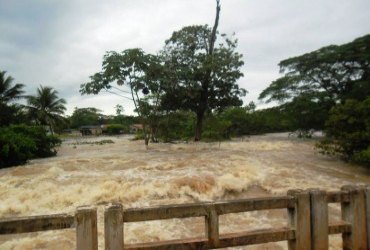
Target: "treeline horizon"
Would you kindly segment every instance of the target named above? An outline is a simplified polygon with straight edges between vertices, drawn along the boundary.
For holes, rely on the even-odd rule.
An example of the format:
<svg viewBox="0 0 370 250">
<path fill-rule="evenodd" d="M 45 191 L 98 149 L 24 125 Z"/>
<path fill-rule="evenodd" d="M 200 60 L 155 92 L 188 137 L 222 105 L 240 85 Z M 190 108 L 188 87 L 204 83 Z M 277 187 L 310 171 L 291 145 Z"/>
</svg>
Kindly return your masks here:
<svg viewBox="0 0 370 250">
<path fill-rule="evenodd" d="M 370 124 L 370 85 L 369 54 L 370 34 L 343 45 L 331 45 L 303 55 L 281 61 L 279 65 L 285 75 L 271 83 L 260 95 L 260 100 L 276 101 L 282 104 L 269 108 L 257 110 L 253 101 L 246 105 L 228 106 L 221 109 L 207 110 L 204 115 L 202 137 L 206 140 L 227 140 L 234 136 L 238 136 L 277 132 L 297 131 L 298 137 L 310 137 L 313 130 L 323 130 L 327 138 L 317 146 L 323 153 L 337 155 L 344 159 L 369 166 Z M 62 133 L 64 129 L 77 129 L 81 126 L 111 124 L 110 134 L 127 133 L 130 125 L 145 122 L 152 142 L 193 139 L 198 117 L 191 110 L 179 109 L 164 109 L 158 105 L 155 113 L 150 113 L 151 107 L 148 103 L 146 116 L 128 116 L 123 114 L 125 108 L 120 105 L 116 105 L 116 115 L 103 115 L 98 108 L 76 108 L 70 117 L 64 116 L 65 100 L 58 97 L 58 92 L 52 88 L 40 86 L 35 95 L 24 95 L 23 84 L 12 85 L 14 80 L 11 76 L 6 76 L 6 71 L 1 71 L 0 77 L 2 89 L 0 102 L 1 120 L 0 140 L 2 160 L 11 155 L 12 151 L 28 147 L 29 151 L 40 151 L 45 146 L 44 154 L 30 153 L 12 156 L 12 165 L 26 162 L 29 158 L 55 155 L 54 147 L 61 143 L 57 138 L 48 136 L 45 126 L 51 134 L 55 132 Z M 27 105 L 18 104 L 17 99 L 27 99 Z M 36 146 L 35 137 L 44 138 Z M 28 142 L 32 133 L 35 138 Z M 339 76 L 346 81 L 338 81 Z M 335 69 L 339 75 L 334 77 Z M 322 77 L 321 82 L 315 75 Z M 144 139 L 144 134 L 137 137 Z M 40 131 L 39 126 L 45 128 Z M 0 162 L 2 166 L 8 165 Z"/>
</svg>

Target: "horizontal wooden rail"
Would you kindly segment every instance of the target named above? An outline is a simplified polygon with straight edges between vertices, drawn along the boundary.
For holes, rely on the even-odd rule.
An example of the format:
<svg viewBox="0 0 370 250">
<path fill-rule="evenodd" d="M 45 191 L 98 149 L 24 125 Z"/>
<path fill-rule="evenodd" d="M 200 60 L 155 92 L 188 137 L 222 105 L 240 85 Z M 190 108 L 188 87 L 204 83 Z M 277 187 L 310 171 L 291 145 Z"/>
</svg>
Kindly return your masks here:
<svg viewBox="0 0 370 250">
<path fill-rule="evenodd" d="M 141 208 L 133 208 L 124 210 L 123 222 L 134 222 L 154 220 L 160 220 L 177 218 L 198 217 L 206 216 L 211 208 L 215 209 L 217 214 L 219 215 L 231 213 L 236 213 L 260 210 L 281 209 L 294 206 L 295 198 L 290 196 L 275 196 L 277 197 L 256 198 L 237 200 L 230 201 L 210 202 L 187 204 L 181 204 Z"/>
<path fill-rule="evenodd" d="M 9 234 L 15 234 L 37 232 L 41 231 L 58 230 L 74 228 L 76 229 L 77 250 L 98 250 L 97 221 L 97 211 L 95 207 L 88 207 L 84 206 L 82 207 L 78 207 L 74 215 L 64 214 L 45 215 L 37 216 L 23 217 L 0 219 L 0 235 Z"/>
<path fill-rule="evenodd" d="M 0 219 L 0 234 L 13 234 L 35 232 L 40 231 L 55 230 L 73 228 L 75 228 L 74 217 L 73 215 L 63 214 L 56 214 L 52 215 L 47 215 L 27 217 L 23 217 L 4 219 Z"/>
<path fill-rule="evenodd" d="M 124 245 L 122 236 L 110 238 L 108 243 L 121 246 L 126 249 L 212 249 L 264 243 L 287 240 L 289 250 L 304 249 L 328 249 L 328 236 L 334 234 L 342 234 L 344 240 L 344 246 L 352 246 L 353 239 L 359 239 L 363 242 L 362 233 L 352 231 L 357 229 L 365 233 L 363 223 L 369 224 L 369 215 L 365 221 L 363 214 L 365 208 L 369 214 L 370 202 L 369 187 L 364 192 L 364 187 L 359 186 L 347 188 L 343 188 L 339 191 L 326 192 L 318 189 L 300 190 L 290 190 L 287 196 L 266 197 L 228 201 L 222 201 L 141 208 L 122 210 L 122 208 L 116 207 L 107 213 L 107 229 L 116 227 L 115 222 L 119 221 L 120 211 L 122 211 L 122 227 L 124 222 L 133 222 L 193 217 L 205 217 L 205 231 L 206 237 L 202 238 L 183 239 L 167 241 Z M 229 234 L 219 235 L 219 215 L 272 209 L 288 209 L 289 228 L 263 230 Z M 342 221 L 329 224 L 328 217 L 328 207 L 329 203 L 339 203 L 342 207 Z M 357 226 L 360 220 L 362 221 L 361 227 Z M 366 207 L 363 201 L 366 197 Z M 366 246 L 366 243 L 361 243 L 361 246 Z M 355 246 L 360 245 L 355 242 Z M 352 213 L 356 216 L 351 217 Z"/>
<path fill-rule="evenodd" d="M 220 241 L 218 246 L 213 248 L 220 248 L 240 246 L 244 245 L 259 244 L 270 242 L 274 242 L 286 240 L 295 238 L 295 234 L 294 230 L 287 228 L 283 228 L 279 229 L 269 229 L 235 233 L 220 235 Z M 209 249 L 208 238 L 192 238 L 190 239 L 176 240 L 156 242 L 125 245 L 125 249 L 145 250 L 154 249 L 160 250 L 171 249 Z"/>
<path fill-rule="evenodd" d="M 327 192 L 327 202 L 330 203 L 335 203 L 348 202 L 350 201 L 349 197 L 349 193 L 345 191 L 333 191 L 331 192 Z"/>
<path fill-rule="evenodd" d="M 188 204 L 170 205 L 153 207 L 143 208 L 134 208 L 125 210 L 123 214 L 123 218 L 124 222 L 136 222 L 154 220 L 160 220 L 177 218 L 198 217 L 207 215 L 207 205 L 211 203 L 196 203 L 192 204 Z"/>
<path fill-rule="evenodd" d="M 254 211 L 260 210 L 281 209 L 293 207 L 295 202 L 295 198 L 290 196 L 274 196 L 276 197 L 271 197 L 255 198 L 238 200 L 215 202 L 214 205 L 218 215 L 226 214 L 231 213 L 236 213 Z"/>
<path fill-rule="evenodd" d="M 347 222 L 337 222 L 329 225 L 328 230 L 329 235 L 336 234 L 346 233 L 350 233 L 352 229 L 351 224 Z"/>
</svg>

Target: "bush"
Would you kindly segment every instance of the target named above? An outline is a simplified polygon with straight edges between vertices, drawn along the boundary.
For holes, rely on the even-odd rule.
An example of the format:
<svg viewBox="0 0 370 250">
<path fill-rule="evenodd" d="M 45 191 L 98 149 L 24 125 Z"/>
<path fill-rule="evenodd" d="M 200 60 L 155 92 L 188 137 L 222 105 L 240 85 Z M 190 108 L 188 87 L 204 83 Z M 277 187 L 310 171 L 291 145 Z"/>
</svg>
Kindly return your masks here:
<svg viewBox="0 0 370 250">
<path fill-rule="evenodd" d="M 188 140 L 194 136 L 194 127 L 195 117 L 193 113 L 185 111 L 175 111 L 177 112 L 172 112 L 166 115 L 167 116 L 160 117 L 158 124 L 157 132 L 156 136 L 165 142 L 169 142 L 175 140 Z"/>
<path fill-rule="evenodd" d="M 205 120 L 205 122 L 202 134 L 202 138 L 206 140 L 207 141 L 219 141 L 223 140 L 230 139 L 230 135 L 229 130 L 232 124 L 230 121 L 225 120 L 213 115 L 208 115 Z"/>
<path fill-rule="evenodd" d="M 33 156 L 32 152 L 36 151 L 36 143 L 29 137 L 16 133 L 10 129 L 0 129 L 0 168 L 9 166 L 22 164 L 24 163 Z"/>
<path fill-rule="evenodd" d="M 352 158 L 354 162 L 358 163 L 363 165 L 370 166 L 370 145 L 367 149 L 354 154 Z"/>
<path fill-rule="evenodd" d="M 339 155 L 346 160 L 355 162 L 370 166 L 370 151 L 369 147 L 370 143 L 370 97 L 363 101 L 348 100 L 343 104 L 338 105 L 331 110 L 329 118 L 326 124 L 326 129 L 325 131 L 328 138 L 317 146 L 323 151 L 323 153 Z"/>
<path fill-rule="evenodd" d="M 121 134 L 125 132 L 128 132 L 128 128 L 126 126 L 119 124 L 112 124 L 107 126 L 107 130 L 106 133 L 110 135 L 116 135 Z"/>
<path fill-rule="evenodd" d="M 40 126 L 35 126 L 18 125 L 2 128 L 0 128 L 0 168 L 16 165 L 22 164 L 26 163 L 29 159 L 40 157 L 47 157 L 52 156 L 56 154 L 55 147 L 61 143 L 61 140 L 53 136 L 48 136 L 44 128 Z"/>
</svg>

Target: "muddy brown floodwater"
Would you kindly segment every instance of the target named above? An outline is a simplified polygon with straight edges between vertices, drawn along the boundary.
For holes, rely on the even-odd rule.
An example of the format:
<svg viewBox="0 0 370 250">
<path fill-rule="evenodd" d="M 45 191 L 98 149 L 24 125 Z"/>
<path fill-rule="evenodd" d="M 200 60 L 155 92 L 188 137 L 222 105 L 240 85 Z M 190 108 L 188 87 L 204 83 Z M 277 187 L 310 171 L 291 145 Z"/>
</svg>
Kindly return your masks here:
<svg viewBox="0 0 370 250">
<path fill-rule="evenodd" d="M 257 136 L 220 143 L 207 143 L 151 144 L 147 151 L 141 141 L 131 141 L 126 137 L 109 138 L 116 143 L 103 145 L 83 144 L 74 146 L 73 143 L 84 141 L 98 141 L 105 138 L 73 139 L 64 142 L 56 157 L 31 161 L 28 165 L 0 170 L 0 218 L 60 213 L 64 212 L 72 214 L 77 206 L 86 205 L 98 205 L 99 248 L 104 249 L 103 224 L 103 210 L 105 205 L 114 202 L 122 203 L 125 208 L 140 207 L 165 204 L 173 204 L 277 195 L 285 194 L 288 189 L 297 188 L 320 188 L 328 190 L 336 190 L 347 184 L 370 184 L 370 172 L 364 168 L 353 166 L 317 153 L 314 148 L 315 140 L 300 140 L 288 138 L 286 134 L 272 134 L 263 136 Z M 125 228 L 125 242 L 133 243 L 203 236 L 204 221 L 199 218 L 155 221 L 128 224 Z M 75 231 L 71 229 L 0 237 L 0 249 L 75 249 Z M 272 210 L 220 216 L 220 233 L 285 226 L 287 222 L 285 210 Z M 286 249 L 286 241 L 268 244 L 235 248 L 233 249 Z M 341 249 L 340 236 L 330 236 L 330 249 Z M 338 220 L 340 216 L 339 207 L 330 205 L 330 220 Z"/>
</svg>

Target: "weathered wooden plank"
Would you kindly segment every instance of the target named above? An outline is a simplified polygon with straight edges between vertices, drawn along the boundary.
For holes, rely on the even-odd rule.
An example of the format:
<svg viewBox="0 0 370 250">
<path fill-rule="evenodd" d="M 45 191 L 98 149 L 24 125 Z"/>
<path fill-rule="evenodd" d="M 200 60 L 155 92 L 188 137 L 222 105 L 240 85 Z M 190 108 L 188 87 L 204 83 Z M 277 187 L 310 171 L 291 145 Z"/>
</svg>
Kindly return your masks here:
<svg viewBox="0 0 370 250">
<path fill-rule="evenodd" d="M 290 207 L 294 207 L 295 202 L 293 197 L 287 196 L 278 196 L 274 197 L 270 197 L 254 198 L 239 200 L 227 201 L 215 202 L 215 206 L 216 210 L 219 215 L 231 213 L 235 213 L 253 211 L 260 210 L 277 209 L 281 209 Z"/>
<path fill-rule="evenodd" d="M 311 250 L 311 241 L 310 202 L 310 195 L 307 191 L 297 190 L 289 190 L 287 195 L 293 196 L 296 200 L 294 208 L 288 208 L 288 216 L 289 224 L 291 228 L 295 229 L 295 239 L 288 240 L 288 249 L 291 250 L 306 250 L 304 249 Z"/>
<path fill-rule="evenodd" d="M 336 203 L 345 202 L 349 202 L 349 196 L 348 192 L 344 191 L 330 191 L 332 192 L 327 192 L 327 202 L 330 203 Z"/>
<path fill-rule="evenodd" d="M 98 248 L 97 222 L 97 209 L 93 207 L 84 206 L 77 208 L 75 217 L 76 219 L 76 228 L 77 250 L 97 250 Z"/>
<path fill-rule="evenodd" d="M 12 234 L 34 232 L 40 231 L 55 230 L 73 228 L 75 227 L 74 220 L 74 216 L 66 214 L 56 214 L 52 215 L 48 215 L 34 216 L 13 218 L 1 219 L 0 222 L 0 234 Z"/>
<path fill-rule="evenodd" d="M 345 222 L 341 221 L 343 222 L 338 222 L 329 224 L 328 230 L 328 234 L 330 235 L 332 234 L 349 233 L 351 232 L 351 224 L 347 222 Z"/>
<path fill-rule="evenodd" d="M 214 206 L 209 206 L 210 210 L 209 210 L 207 215 L 205 218 L 205 229 L 206 235 L 208 239 L 208 245 L 213 248 L 217 248 L 219 245 L 219 217 L 216 211 Z"/>
<path fill-rule="evenodd" d="M 280 229 L 274 229 L 262 230 L 221 235 L 220 236 L 220 242 L 219 246 L 215 248 L 221 248 L 238 246 L 247 245 L 260 244 L 270 242 L 274 242 L 292 239 L 294 239 L 295 235 L 294 230 L 285 228 Z M 208 245 L 208 240 L 204 238 L 194 238 L 192 239 L 187 239 L 146 243 L 135 244 L 125 245 L 125 249 L 146 250 L 152 249 L 157 250 L 189 249 L 207 249 L 214 248 Z"/>
<path fill-rule="evenodd" d="M 294 198 L 286 196 L 278 196 L 274 197 L 254 198 L 248 199 L 216 202 L 212 203 L 207 202 L 205 203 L 181 204 L 143 208 L 139 209 L 135 208 L 124 210 L 124 222 L 133 222 L 153 220 L 158 220 L 175 218 L 198 217 L 207 215 L 208 207 L 209 206 L 214 204 L 217 214 L 222 215 L 222 214 L 244 212 L 259 210 L 286 208 L 290 206 L 294 206 Z"/>
<path fill-rule="evenodd" d="M 121 204 L 114 204 L 107 208 L 106 209 L 104 213 L 104 218 L 105 240 L 105 249 L 108 250 L 112 250 L 123 249 L 123 242 L 124 244 L 123 235 L 123 216 L 122 212 L 123 212 Z"/>
<path fill-rule="evenodd" d="M 167 241 L 153 242 L 147 243 L 131 244 L 125 245 L 124 249 L 139 250 L 177 250 L 177 249 L 181 250 L 185 250 L 210 249 L 208 246 L 208 239 L 204 238 L 190 238 L 192 239 L 173 240 Z"/>
<path fill-rule="evenodd" d="M 207 215 L 208 207 L 211 203 L 204 203 L 184 204 L 174 205 L 170 205 L 153 207 L 143 208 L 137 208 L 127 209 L 123 211 L 124 216 L 123 217 L 124 222 L 134 222 L 154 220 L 159 220 L 176 218 L 199 217 Z"/>
<path fill-rule="evenodd" d="M 328 231 L 328 208 L 326 192 L 321 190 L 310 190 L 311 206 L 311 246 L 313 250 L 324 250 L 328 249 L 329 244 Z"/>
<path fill-rule="evenodd" d="M 275 242 L 294 239 L 295 237 L 295 230 L 287 228 L 280 229 L 273 229 L 261 230 L 250 232 L 239 233 L 220 235 L 220 248 L 248 245 L 259 244 L 271 242 Z"/>
<path fill-rule="evenodd" d="M 350 223 L 352 228 L 351 233 L 347 232 L 342 234 L 343 242 L 343 249 L 367 249 L 366 217 L 365 191 L 364 187 L 349 186 L 345 186 L 341 189 L 349 192 L 349 202 L 341 202 L 342 214 L 342 219 L 345 221 Z"/>
<path fill-rule="evenodd" d="M 367 243 L 368 249 L 370 246 L 370 188 L 369 186 L 365 188 L 365 193 L 366 211 L 366 221 L 367 227 L 366 225 L 367 233 Z"/>
</svg>

